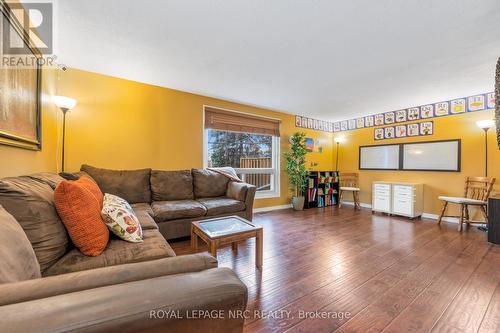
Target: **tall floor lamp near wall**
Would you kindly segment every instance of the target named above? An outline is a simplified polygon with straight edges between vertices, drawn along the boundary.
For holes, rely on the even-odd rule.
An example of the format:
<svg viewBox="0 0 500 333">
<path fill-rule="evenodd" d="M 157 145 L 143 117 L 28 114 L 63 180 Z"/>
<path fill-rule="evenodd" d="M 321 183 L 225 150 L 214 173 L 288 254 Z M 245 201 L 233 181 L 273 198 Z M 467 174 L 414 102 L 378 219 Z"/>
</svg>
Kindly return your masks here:
<svg viewBox="0 0 500 333">
<path fill-rule="evenodd" d="M 491 120 L 487 119 L 489 120 L 485 120 L 477 121 L 476 123 L 478 127 L 484 130 L 485 136 L 485 175 L 487 178 L 488 174 L 488 138 L 487 134 L 489 129 L 495 126 L 495 120 Z"/>
<path fill-rule="evenodd" d="M 77 102 L 75 99 L 63 96 L 54 96 L 53 100 L 57 107 L 58 107 L 62 110 L 63 114 L 62 145 L 62 150 L 61 157 L 62 155 L 61 164 L 61 172 L 64 172 L 65 160 L 65 142 L 66 120 L 66 113 L 72 109 L 76 106 Z"/>
</svg>

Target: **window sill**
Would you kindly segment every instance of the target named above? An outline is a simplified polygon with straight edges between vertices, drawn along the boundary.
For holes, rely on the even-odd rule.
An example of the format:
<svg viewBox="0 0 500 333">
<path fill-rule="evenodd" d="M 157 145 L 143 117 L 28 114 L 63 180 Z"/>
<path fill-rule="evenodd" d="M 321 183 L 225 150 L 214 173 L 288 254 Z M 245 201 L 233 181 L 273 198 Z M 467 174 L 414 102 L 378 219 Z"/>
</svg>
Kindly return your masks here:
<svg viewBox="0 0 500 333">
<path fill-rule="evenodd" d="M 278 198 L 280 197 L 280 194 L 276 192 L 270 192 L 268 193 L 261 193 L 263 194 L 256 193 L 255 198 L 257 200 L 261 199 Z"/>
</svg>

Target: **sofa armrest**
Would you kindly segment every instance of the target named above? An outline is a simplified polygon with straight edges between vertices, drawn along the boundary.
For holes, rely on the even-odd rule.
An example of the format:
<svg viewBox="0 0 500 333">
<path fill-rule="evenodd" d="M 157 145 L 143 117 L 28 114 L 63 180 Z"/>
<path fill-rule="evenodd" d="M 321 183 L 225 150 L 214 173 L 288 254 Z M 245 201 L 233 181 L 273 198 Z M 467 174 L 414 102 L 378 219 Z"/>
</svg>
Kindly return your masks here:
<svg viewBox="0 0 500 333">
<path fill-rule="evenodd" d="M 252 185 L 242 182 L 229 181 L 226 192 L 226 197 L 236 200 L 243 201 L 245 201 L 247 194 L 248 186 Z"/>
<path fill-rule="evenodd" d="M 176 332 L 242 332 L 244 319 L 241 314 L 245 310 L 247 301 L 247 288 L 229 268 L 216 268 L 198 272 L 165 276 L 93 289 L 15 304 L 0 307 L 2 315 L 2 330 L 13 333 L 22 332 Z"/>
<path fill-rule="evenodd" d="M 241 182 L 230 181 L 227 188 L 226 195 L 229 198 L 236 200 L 243 201 L 246 207 L 245 215 L 247 219 L 251 221 L 253 217 L 253 203 L 255 198 L 256 190 L 256 186 L 247 183 Z"/>
<path fill-rule="evenodd" d="M 246 212 L 246 216 L 249 221 L 252 221 L 253 217 L 253 205 L 255 197 L 256 191 L 256 186 L 248 184 L 247 191 L 246 200 L 245 198 Z"/>
<path fill-rule="evenodd" d="M 40 278 L 13 283 L 0 284 L 0 306 L 38 299 L 95 288 L 123 283 L 149 279 L 168 275 L 195 272 L 217 267 L 217 259 L 206 253 L 201 253 L 197 254 L 172 257 L 143 262 L 112 266 L 89 270 Z"/>
</svg>

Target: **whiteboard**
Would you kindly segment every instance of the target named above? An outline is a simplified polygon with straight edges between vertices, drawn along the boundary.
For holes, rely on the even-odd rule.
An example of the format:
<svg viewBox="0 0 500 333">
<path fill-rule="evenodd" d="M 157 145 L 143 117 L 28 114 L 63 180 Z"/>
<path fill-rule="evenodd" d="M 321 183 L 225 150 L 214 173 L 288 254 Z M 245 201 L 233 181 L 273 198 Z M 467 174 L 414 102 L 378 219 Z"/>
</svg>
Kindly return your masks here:
<svg viewBox="0 0 500 333">
<path fill-rule="evenodd" d="M 403 170 L 416 170 L 439 171 L 460 171 L 460 140 L 452 140 L 448 141 L 420 143 L 403 144 Z"/>
<path fill-rule="evenodd" d="M 399 169 L 400 144 L 394 145 L 368 146 L 361 146 L 359 154 L 359 169 L 381 169 L 394 170 Z"/>
</svg>

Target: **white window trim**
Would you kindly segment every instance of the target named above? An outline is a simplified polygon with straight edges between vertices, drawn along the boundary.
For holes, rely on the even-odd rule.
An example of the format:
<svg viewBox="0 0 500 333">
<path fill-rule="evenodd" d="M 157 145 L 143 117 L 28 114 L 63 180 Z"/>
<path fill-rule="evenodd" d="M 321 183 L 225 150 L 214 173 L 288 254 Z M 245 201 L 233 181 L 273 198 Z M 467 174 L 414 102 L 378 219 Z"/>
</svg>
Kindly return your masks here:
<svg viewBox="0 0 500 333">
<path fill-rule="evenodd" d="M 235 171 L 239 174 L 243 173 L 254 174 L 272 174 L 273 183 L 271 184 L 273 188 L 270 190 L 261 191 L 257 191 L 255 197 L 256 199 L 260 199 L 273 198 L 280 197 L 280 175 L 281 171 L 280 166 L 280 137 L 274 136 L 272 138 L 272 144 L 273 158 L 272 156 L 273 168 L 235 168 Z M 208 165 L 208 144 L 207 140 L 208 134 L 208 129 L 204 129 L 203 142 L 203 165 L 205 169 Z"/>
</svg>

